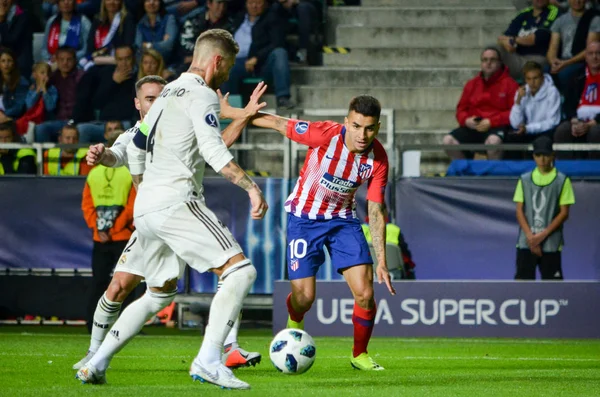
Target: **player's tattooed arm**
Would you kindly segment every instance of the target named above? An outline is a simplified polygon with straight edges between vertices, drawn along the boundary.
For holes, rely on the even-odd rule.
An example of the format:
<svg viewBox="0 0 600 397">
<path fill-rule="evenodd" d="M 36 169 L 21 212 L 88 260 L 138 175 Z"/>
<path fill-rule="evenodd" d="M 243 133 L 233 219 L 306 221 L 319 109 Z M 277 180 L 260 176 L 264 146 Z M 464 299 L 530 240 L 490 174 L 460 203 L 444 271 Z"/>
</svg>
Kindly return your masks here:
<svg viewBox="0 0 600 397">
<path fill-rule="evenodd" d="M 247 191 L 254 189 L 260 190 L 258 186 L 239 166 L 233 159 L 218 172 L 229 181 Z"/>
<path fill-rule="evenodd" d="M 137 192 L 139 186 L 141 183 L 143 179 L 143 175 L 131 175 L 132 177 L 132 181 Z"/>
<path fill-rule="evenodd" d="M 384 204 L 371 201 L 368 201 L 369 230 L 371 234 L 373 247 L 377 257 L 377 265 L 386 265 L 386 255 L 385 251 L 386 237 L 386 225 L 384 213 Z"/>
<path fill-rule="evenodd" d="M 260 112 L 255 116 L 251 118 L 251 124 L 258 127 L 272 129 L 277 131 L 284 136 L 287 136 L 287 126 L 289 119 L 279 116 L 267 113 Z"/>
</svg>

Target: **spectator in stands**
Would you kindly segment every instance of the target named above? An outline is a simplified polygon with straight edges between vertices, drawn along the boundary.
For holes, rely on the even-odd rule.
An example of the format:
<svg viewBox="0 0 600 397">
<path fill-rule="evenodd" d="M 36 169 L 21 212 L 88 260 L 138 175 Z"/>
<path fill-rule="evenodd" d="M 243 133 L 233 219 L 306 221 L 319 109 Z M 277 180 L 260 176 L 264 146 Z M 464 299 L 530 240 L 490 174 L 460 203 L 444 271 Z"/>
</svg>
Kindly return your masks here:
<svg viewBox="0 0 600 397">
<path fill-rule="evenodd" d="M 177 18 L 179 25 L 182 25 L 185 20 L 189 18 L 192 18 L 202 13 L 202 6 L 205 2 L 202 0 L 165 0 L 166 8 L 167 13 L 173 15 Z"/>
<path fill-rule="evenodd" d="M 318 33 L 318 26 L 321 19 L 319 11 L 321 5 L 320 1 L 310 0 L 279 0 L 273 5 L 277 13 L 287 27 L 285 32 L 294 32 L 298 34 L 298 40 L 297 51 L 295 51 L 295 61 L 302 65 L 307 65 L 309 58 L 309 48 L 312 34 Z"/>
<path fill-rule="evenodd" d="M 29 83 L 20 73 L 15 61 L 14 52 L 7 48 L 1 48 L 0 54 L 0 123 L 4 122 L 10 119 L 16 119 L 23 115 L 25 111 L 25 100 L 29 87 Z"/>
<path fill-rule="evenodd" d="M 159 52 L 163 58 L 168 61 L 171 59 L 178 32 L 178 27 L 174 15 L 166 14 L 164 0 L 143 0 L 144 15 L 138 23 L 135 44 L 136 48 L 140 51 L 147 49 L 153 49 Z"/>
<path fill-rule="evenodd" d="M 0 46 L 9 48 L 14 52 L 15 56 L 13 56 L 18 66 L 17 66 L 22 76 L 30 76 L 33 62 L 33 54 L 32 50 L 33 36 L 29 15 L 18 5 L 14 4 L 14 0 L 0 0 Z"/>
<path fill-rule="evenodd" d="M 88 150 L 84 148 L 53 148 L 48 150 L 44 154 L 44 175 L 65 176 L 87 175 L 91 169 L 85 159 Z M 61 130 L 59 137 L 59 144 L 68 145 L 73 145 L 79 143 L 79 133 L 76 127 L 71 124 L 67 124 Z"/>
<path fill-rule="evenodd" d="M 0 175 L 13 174 L 36 174 L 36 153 L 31 149 L 6 149 L 0 148 Z M 0 143 L 19 143 L 14 124 L 11 120 L 7 122 L 0 123 Z"/>
<path fill-rule="evenodd" d="M 84 72 L 76 68 L 76 54 L 74 49 L 70 47 L 61 47 L 56 51 L 55 55 L 57 66 L 57 70 L 53 72 L 50 78 L 50 84 L 57 89 L 58 97 L 54 120 L 49 120 L 35 126 L 35 142 L 56 142 L 58 138 L 58 134 L 64 125 L 66 125 L 68 120 L 72 119 L 75 105 L 77 86 Z"/>
<path fill-rule="evenodd" d="M 114 136 L 116 131 L 120 131 L 124 130 L 124 128 L 122 122 L 118 120 L 110 120 L 105 123 L 104 135 L 104 139 L 107 141 L 107 145 L 110 142 L 110 138 Z"/>
<path fill-rule="evenodd" d="M 567 85 L 573 76 L 581 72 L 585 67 L 585 49 L 588 42 L 600 40 L 600 18 L 596 10 L 592 9 L 586 10 L 585 5 L 587 0 L 569 0 L 570 10 L 566 13 L 557 18 L 551 28 L 552 34 L 547 57 L 550 64 L 550 70 L 555 79 L 558 88 L 560 92 L 565 93 L 567 89 Z"/>
<path fill-rule="evenodd" d="M 124 45 L 133 46 L 136 32 L 136 25 L 132 16 L 128 13 L 122 0 L 103 0 L 99 17 L 93 21 L 87 44 L 88 56 L 79 61 L 81 67 L 86 71 L 94 65 L 114 65 L 116 62 L 114 54 L 114 50 L 118 47 Z"/>
<path fill-rule="evenodd" d="M 546 55 L 548 51 L 551 36 L 550 27 L 554 21 L 558 16 L 559 11 L 557 7 L 553 5 L 549 5 L 549 0 L 533 0 L 533 7 L 527 8 L 523 10 L 513 19 L 508 28 L 498 39 L 502 57 L 512 77 L 517 80 L 522 78 L 521 72 L 525 63 L 531 60 L 536 62 L 544 66 L 547 65 Z"/>
<path fill-rule="evenodd" d="M 273 9 L 267 9 L 267 0 L 246 0 L 246 6 L 247 12 L 240 13 L 234 21 L 234 37 L 240 48 L 228 80 L 222 87 L 222 91 L 232 94 L 239 94 L 243 79 L 252 76 L 258 76 L 273 83 L 278 107 L 289 109 L 295 107 L 290 98 L 290 71 L 287 51 L 285 50 L 284 31 L 281 20 Z"/>
<path fill-rule="evenodd" d="M 175 78 L 189 69 L 196 40 L 199 35 L 205 31 L 211 29 L 223 29 L 232 32 L 233 22 L 227 15 L 229 0 L 206 0 L 206 7 L 201 14 L 189 17 L 184 20 L 180 34 L 177 49 L 177 61 L 168 68 L 168 75 L 164 78 Z"/>
<path fill-rule="evenodd" d="M 600 42 L 594 41 L 587 45 L 585 56 L 587 66 L 585 70 L 574 76 L 568 85 L 563 106 L 567 120 L 559 125 L 554 135 L 554 142 L 559 143 L 600 143 Z M 559 152 L 559 157 L 564 160 L 575 157 L 575 152 Z M 589 158 L 600 159 L 600 152 L 589 152 Z"/>
<path fill-rule="evenodd" d="M 16 122 L 16 129 L 18 134 L 22 135 L 26 134 L 29 128 L 29 123 L 31 122 L 36 124 L 44 122 L 48 118 L 53 118 L 56 107 L 58 97 L 58 93 L 56 88 L 50 84 L 49 80 L 51 69 L 47 62 L 39 62 L 34 65 L 32 77 L 33 82 L 27 92 L 25 101 L 26 107 L 25 113 Z M 33 142 L 33 133 L 29 136 L 25 136 L 28 142 Z"/>
<path fill-rule="evenodd" d="M 514 130 L 505 135 L 504 143 L 531 143 L 540 136 L 545 135 L 552 139 L 556 128 L 561 121 L 561 97 L 549 74 L 544 74 L 542 66 L 535 62 L 529 60 L 522 69 L 526 84 L 518 89 L 515 98 L 510 114 L 510 123 Z M 507 152 L 505 158 L 517 156 L 510 156 L 511 152 Z"/>
<path fill-rule="evenodd" d="M 96 14 L 100 11 L 101 0 L 76 0 L 76 12 L 79 14 L 84 15 L 89 19 L 87 20 L 92 20 Z M 58 12 L 59 8 L 58 4 L 58 0 L 44 0 L 42 7 L 45 15 L 46 19 L 50 19 L 50 17 Z"/>
<path fill-rule="evenodd" d="M 510 127 L 509 117 L 515 94 L 519 85 L 508 75 L 508 70 L 503 64 L 499 51 L 493 47 L 488 47 L 481 53 L 481 72 L 466 84 L 458 104 L 456 116 L 459 127 L 443 138 L 444 145 L 456 145 L 460 143 L 484 144 L 500 144 L 505 133 Z M 448 155 L 454 159 L 464 158 L 466 153 L 459 151 L 447 150 Z M 488 159 L 499 159 L 502 151 L 494 150 L 488 150 Z"/>
<path fill-rule="evenodd" d="M 542 280 L 563 280 L 561 257 L 563 242 L 562 228 L 569 215 L 569 207 L 576 202 L 570 179 L 554 168 L 554 154 L 552 146 L 552 140 L 546 136 L 542 136 L 533 142 L 536 169 L 522 175 L 517 185 L 513 201 L 517 203 L 516 215 L 520 228 L 517 245 L 516 271 L 515 280 L 536 280 L 536 267 L 539 266 Z M 535 196 L 544 198 L 539 200 Z"/>
<path fill-rule="evenodd" d="M 113 269 L 122 253 L 134 229 L 133 220 L 133 207 L 136 194 L 129 171 L 126 167 L 114 168 L 97 165 L 89 174 L 84 187 L 81 206 L 86 223 L 93 232 L 92 270 L 93 280 L 93 289 L 90 293 L 87 319 L 88 323 L 88 329 L 91 329 L 94 311 L 99 298 L 108 287 Z M 109 145 L 112 145 L 122 130 L 112 132 L 108 139 Z"/>
<path fill-rule="evenodd" d="M 45 29 L 44 38 L 41 50 L 42 59 L 52 64 L 56 64 L 56 52 L 61 47 L 70 47 L 76 50 L 76 57 L 78 61 L 87 55 L 87 44 L 91 26 L 91 22 L 85 16 L 75 12 L 75 0 L 58 0 L 59 13 L 49 18 Z"/>
<path fill-rule="evenodd" d="M 125 127 L 129 127 L 136 111 L 131 100 L 134 94 L 135 76 L 134 52 L 131 46 L 123 45 L 116 48 L 115 55 L 117 65 L 103 69 L 99 76 L 99 84 L 98 89 L 92 100 L 92 104 L 94 108 L 99 110 L 99 122 L 83 123 L 78 126 L 81 134 L 81 142 L 90 143 L 104 142 L 104 122 L 107 120 L 121 120 Z"/>
<path fill-rule="evenodd" d="M 149 75 L 155 75 L 162 76 L 164 71 L 164 62 L 163 58 L 159 52 L 152 49 L 148 49 L 143 52 L 139 63 L 138 70 L 137 80 Z"/>
</svg>

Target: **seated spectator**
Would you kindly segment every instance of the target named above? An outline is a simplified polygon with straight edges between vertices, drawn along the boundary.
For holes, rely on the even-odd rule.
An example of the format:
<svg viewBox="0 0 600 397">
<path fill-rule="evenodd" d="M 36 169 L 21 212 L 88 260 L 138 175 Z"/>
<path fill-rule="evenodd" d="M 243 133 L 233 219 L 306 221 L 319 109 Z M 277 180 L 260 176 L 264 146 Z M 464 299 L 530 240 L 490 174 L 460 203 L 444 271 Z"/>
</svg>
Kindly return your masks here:
<svg viewBox="0 0 600 397">
<path fill-rule="evenodd" d="M 498 39 L 502 58 L 512 77 L 516 80 L 520 80 L 522 77 L 521 73 L 524 65 L 527 61 L 534 61 L 543 66 L 547 65 L 546 53 L 547 54 L 551 36 L 550 27 L 554 21 L 558 16 L 559 11 L 557 7 L 549 4 L 549 0 L 533 0 L 533 7 L 527 8 L 523 10 L 513 19 L 508 28 Z"/>
<path fill-rule="evenodd" d="M 592 9 L 586 11 L 585 4 L 587 0 L 569 0 L 570 10 L 556 19 L 551 28 L 552 34 L 547 57 L 550 64 L 550 69 L 551 73 L 555 79 L 556 84 L 560 92 L 565 93 L 567 89 L 567 85 L 574 75 L 578 74 L 585 69 L 585 52 L 586 44 L 592 41 L 600 40 L 600 18 L 596 10 Z"/>
<path fill-rule="evenodd" d="M 36 174 L 36 154 L 34 150 L 30 149 L 4 149 L 0 148 L 0 175 L 13 174 Z M 20 143 L 19 139 L 16 133 L 15 127 L 13 122 L 10 121 L 6 122 L 0 123 L 0 143 Z"/>
<path fill-rule="evenodd" d="M 162 57 L 158 51 L 151 49 L 145 50 L 142 54 L 138 70 L 137 80 L 149 75 L 155 75 L 162 76 L 164 71 L 164 62 Z"/>
<path fill-rule="evenodd" d="M 122 0 L 103 0 L 99 17 L 94 20 L 91 27 L 87 45 L 88 56 L 79 61 L 80 66 L 86 71 L 94 65 L 113 65 L 116 63 L 114 53 L 114 49 L 122 45 L 133 46 L 135 38 L 136 25 L 131 15 L 129 15 Z"/>
<path fill-rule="evenodd" d="M 87 175 L 92 167 L 87 164 L 86 160 L 87 148 L 53 148 L 48 150 L 44 154 L 44 175 L 65 176 Z M 59 137 L 59 144 L 67 145 L 79 143 L 79 133 L 76 127 L 71 124 L 67 124 L 61 130 Z"/>
<path fill-rule="evenodd" d="M 187 17 L 183 23 L 178 42 L 176 54 L 177 62 L 173 64 L 169 67 L 168 74 L 165 78 L 175 78 L 189 69 L 192 58 L 195 42 L 198 36 L 205 31 L 211 29 L 223 29 L 232 32 L 233 22 L 227 15 L 229 0 L 207 0 L 205 8 L 202 13 L 191 17 Z"/>
<path fill-rule="evenodd" d="M 297 50 L 293 52 L 295 55 L 295 60 L 302 65 L 307 65 L 309 60 L 309 49 L 316 47 L 311 45 L 311 35 L 318 34 L 319 25 L 322 18 L 319 11 L 322 6 L 319 1 L 309 0 L 277 0 L 273 6 L 279 16 L 287 27 L 286 33 L 298 33 L 298 41 Z M 310 51 L 312 61 L 314 51 Z M 318 48 L 319 53 L 322 48 Z M 311 64 L 315 64 L 314 60 Z"/>
<path fill-rule="evenodd" d="M 73 118 L 73 110 L 75 106 L 77 87 L 78 83 L 83 75 L 83 71 L 76 69 L 76 54 L 74 49 L 70 47 L 61 47 L 55 53 L 57 65 L 57 70 L 53 72 L 50 78 L 50 84 L 57 89 L 58 96 L 58 100 L 56 104 L 55 119 L 46 121 L 35 126 L 35 142 L 57 142 L 59 132 L 68 121 Z"/>
<path fill-rule="evenodd" d="M 88 20 L 92 20 L 96 14 L 100 11 L 101 0 L 76 0 L 76 11 L 78 14 L 85 15 Z M 58 0 L 44 0 L 42 6 L 46 21 L 51 18 L 51 17 L 59 12 Z"/>
<path fill-rule="evenodd" d="M 204 0 L 165 0 L 166 9 L 167 13 L 171 14 L 177 18 L 179 25 L 182 25 L 185 20 L 189 18 L 192 18 L 202 13 L 202 5 L 204 4 Z"/>
<path fill-rule="evenodd" d="M 75 0 L 58 0 L 59 13 L 49 18 L 45 28 L 44 39 L 41 51 L 42 59 L 52 64 L 56 64 L 56 53 L 58 49 L 65 46 L 75 49 L 76 53 L 76 57 L 78 61 L 87 55 L 87 44 L 91 26 L 91 23 L 87 17 L 75 12 Z"/>
<path fill-rule="evenodd" d="M 596 41 L 588 44 L 585 54 L 587 66 L 585 70 L 574 76 L 568 85 L 568 89 L 565 94 L 564 109 L 567 119 L 558 126 L 554 135 L 554 143 L 600 143 L 600 42 Z M 570 159 L 576 156 L 574 152 L 558 152 L 558 157 L 562 159 Z M 589 152 L 589 158 L 600 159 L 600 152 Z M 578 152 L 580 158 L 586 153 Z"/>
<path fill-rule="evenodd" d="M 121 120 L 127 129 L 131 124 L 131 120 L 135 117 L 136 111 L 131 99 L 134 95 L 135 91 L 135 87 L 134 52 L 132 47 L 128 46 L 120 46 L 115 50 L 116 66 L 105 68 L 99 75 L 99 83 L 98 89 L 92 100 L 92 104 L 95 109 L 99 110 L 99 122 L 83 123 L 78 126 L 81 135 L 80 142 L 91 143 L 104 142 L 104 122 L 108 120 Z"/>
<path fill-rule="evenodd" d="M 0 123 L 7 121 L 9 119 L 16 119 L 23 115 L 25 111 L 25 100 L 29 86 L 28 82 L 20 73 L 15 61 L 14 53 L 9 48 L 1 48 L 0 54 Z"/>
<path fill-rule="evenodd" d="M 510 114 L 510 123 L 514 130 L 505 135 L 504 143 L 531 143 L 540 136 L 545 135 L 553 138 L 554 130 L 561 120 L 561 97 L 549 74 L 544 74 L 542 66 L 536 62 L 528 61 L 523 68 L 526 84 L 518 89 Z M 510 157 L 518 158 L 518 156 L 510 156 L 512 152 L 507 152 L 505 158 Z"/>
<path fill-rule="evenodd" d="M 144 49 L 153 49 L 159 52 L 163 58 L 167 61 L 171 59 L 178 32 L 178 27 L 174 15 L 166 14 L 164 0 L 143 0 L 144 15 L 138 23 L 135 40 L 135 46 L 140 52 Z"/>
<path fill-rule="evenodd" d="M 0 3 L 0 46 L 10 48 L 15 54 L 13 57 L 22 76 L 30 76 L 33 62 L 33 55 L 32 51 L 33 35 L 31 28 L 29 15 L 18 5 L 12 0 L 2 0 Z"/>
<path fill-rule="evenodd" d="M 444 137 L 443 141 L 444 145 L 471 144 L 501 144 L 504 134 L 510 127 L 509 117 L 515 94 L 519 85 L 508 75 L 508 69 L 504 66 L 499 52 L 496 48 L 488 47 L 481 53 L 481 72 L 466 84 L 458 104 L 456 117 L 460 127 Z M 465 152 L 447 150 L 448 155 L 454 159 L 465 158 Z M 488 150 L 488 159 L 500 159 L 502 151 L 496 150 Z M 469 152 L 468 156 L 473 156 Z"/>
<path fill-rule="evenodd" d="M 118 120 L 110 120 L 105 123 L 104 136 L 105 141 L 106 139 L 107 145 L 105 146 L 109 147 L 113 145 L 111 144 L 110 143 L 111 139 L 115 134 L 115 133 L 119 131 L 123 131 L 124 129 L 122 122 Z"/>
<path fill-rule="evenodd" d="M 33 81 L 26 95 L 25 103 L 26 107 L 25 114 L 16 121 L 16 129 L 18 134 L 22 135 L 27 132 L 29 122 L 40 123 L 44 121 L 48 118 L 53 118 L 53 114 L 56 107 L 58 96 L 57 89 L 49 83 L 49 78 L 51 71 L 50 66 L 44 62 L 34 64 L 32 77 Z M 32 141 L 33 136 L 27 140 Z"/>
<path fill-rule="evenodd" d="M 284 32 L 281 20 L 272 9 L 268 10 L 266 0 L 246 0 L 246 6 L 247 12 L 240 14 L 234 21 L 234 37 L 240 48 L 233 67 L 230 73 L 229 80 L 222 87 L 223 93 L 239 94 L 243 79 L 252 76 L 260 77 L 273 83 L 278 107 L 289 109 L 295 107 L 290 98 L 290 73 L 288 55 L 285 49 Z"/>
</svg>

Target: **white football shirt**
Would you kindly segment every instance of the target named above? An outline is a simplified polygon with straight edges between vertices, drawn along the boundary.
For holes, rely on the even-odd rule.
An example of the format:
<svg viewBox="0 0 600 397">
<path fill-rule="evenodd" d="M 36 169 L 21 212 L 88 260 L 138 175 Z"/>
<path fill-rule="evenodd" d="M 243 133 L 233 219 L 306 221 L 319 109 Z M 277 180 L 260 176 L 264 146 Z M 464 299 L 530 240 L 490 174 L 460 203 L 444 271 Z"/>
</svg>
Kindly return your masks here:
<svg viewBox="0 0 600 397">
<path fill-rule="evenodd" d="M 220 107 L 217 94 L 197 74 L 183 73 L 178 79 L 166 85 L 140 126 L 140 132 L 147 136 L 145 170 L 142 183 L 140 184 L 135 204 L 134 215 L 138 216 L 169 207 L 176 204 L 192 200 L 203 200 L 203 177 L 206 162 L 218 172 L 233 159 L 221 136 L 219 124 Z M 138 139 L 133 139 L 132 144 L 136 143 Z"/>
<path fill-rule="evenodd" d="M 128 145 L 139 130 L 140 122 L 139 120 L 135 125 L 124 132 L 118 136 L 114 143 L 110 148 L 116 159 L 116 162 L 113 166 L 113 168 L 117 168 L 123 166 L 127 166 L 128 168 L 127 147 Z"/>
</svg>

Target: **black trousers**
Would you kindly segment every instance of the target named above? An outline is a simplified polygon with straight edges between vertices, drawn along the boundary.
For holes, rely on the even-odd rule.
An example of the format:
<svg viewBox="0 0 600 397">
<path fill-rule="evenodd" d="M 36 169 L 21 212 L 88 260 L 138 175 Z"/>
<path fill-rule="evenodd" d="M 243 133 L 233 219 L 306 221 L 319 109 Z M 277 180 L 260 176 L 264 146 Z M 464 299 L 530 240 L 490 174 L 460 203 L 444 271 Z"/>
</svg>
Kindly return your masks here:
<svg viewBox="0 0 600 397">
<path fill-rule="evenodd" d="M 114 241 L 103 243 L 94 241 L 92 256 L 92 260 L 93 286 L 89 296 L 89 300 L 86 320 L 88 329 L 91 333 L 91 329 L 93 322 L 93 317 L 98 301 L 109 285 L 111 280 L 111 274 L 122 252 L 127 244 L 127 240 L 123 241 Z"/>
<path fill-rule="evenodd" d="M 561 257 L 561 252 L 543 252 L 541 258 L 534 254 L 528 249 L 517 249 L 516 269 L 515 280 L 536 280 L 536 267 L 539 267 L 542 280 L 563 280 L 562 264 Z"/>
</svg>

